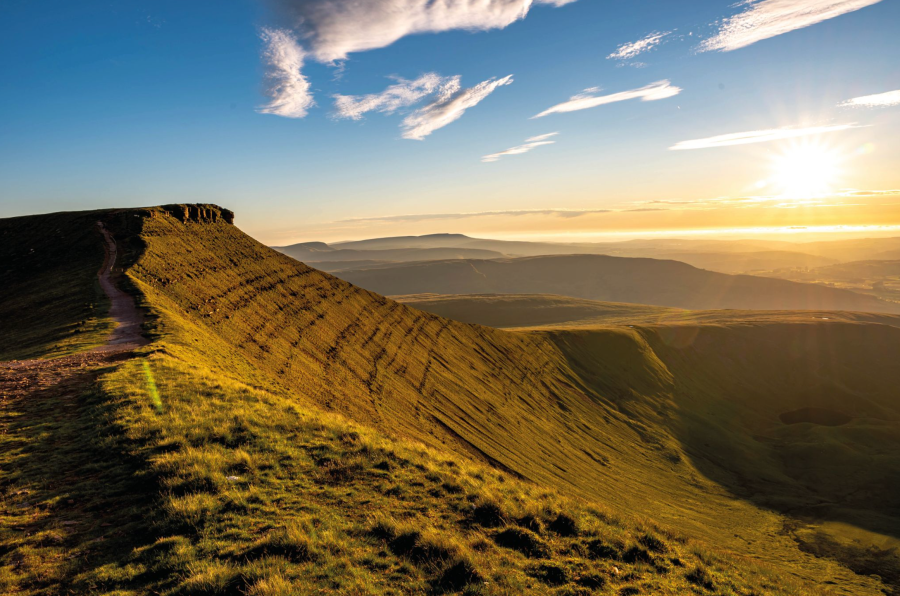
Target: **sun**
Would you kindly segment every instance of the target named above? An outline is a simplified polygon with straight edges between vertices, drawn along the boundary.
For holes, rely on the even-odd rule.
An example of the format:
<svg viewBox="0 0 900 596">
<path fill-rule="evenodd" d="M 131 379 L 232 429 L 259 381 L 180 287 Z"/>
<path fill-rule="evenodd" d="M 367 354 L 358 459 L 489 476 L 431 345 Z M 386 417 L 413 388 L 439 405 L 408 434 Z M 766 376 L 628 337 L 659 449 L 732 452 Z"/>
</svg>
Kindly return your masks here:
<svg viewBox="0 0 900 596">
<path fill-rule="evenodd" d="M 841 160 L 837 150 L 815 143 L 804 143 L 789 148 L 775 157 L 771 180 L 782 197 L 796 200 L 818 198 L 826 196 L 832 192 L 832 186 L 838 178 Z"/>
</svg>

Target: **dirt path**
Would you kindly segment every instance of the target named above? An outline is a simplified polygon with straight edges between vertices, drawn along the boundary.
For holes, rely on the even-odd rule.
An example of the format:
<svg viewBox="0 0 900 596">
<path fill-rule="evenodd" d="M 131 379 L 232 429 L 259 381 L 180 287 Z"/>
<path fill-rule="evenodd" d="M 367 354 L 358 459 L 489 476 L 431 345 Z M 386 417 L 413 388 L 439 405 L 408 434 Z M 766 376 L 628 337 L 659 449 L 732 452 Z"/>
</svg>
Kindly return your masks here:
<svg viewBox="0 0 900 596">
<path fill-rule="evenodd" d="M 62 383 L 77 371 L 126 358 L 133 349 L 149 343 L 141 334 L 142 316 L 135 306 L 133 298 L 115 286 L 112 276 L 117 257 L 117 246 L 113 237 L 102 223 L 98 221 L 97 225 L 104 238 L 106 255 L 102 266 L 98 273 L 98 281 L 112 304 L 108 313 L 117 325 L 104 345 L 84 352 L 65 357 L 46 360 L 37 359 L 6 362 L 0 362 L 0 400 L 5 401 L 24 396 L 33 391 L 48 388 Z"/>
<path fill-rule="evenodd" d="M 133 464 L 120 448 L 106 425 L 108 404 L 93 389 L 102 370 L 114 363 L 132 358 L 134 349 L 150 342 L 141 336 L 141 316 L 130 296 L 115 286 L 113 273 L 117 257 L 117 245 L 109 230 L 97 222 L 106 254 L 97 279 L 110 301 L 109 315 L 117 324 L 102 346 L 63 358 L 0 362 L 0 477 L 4 480 L 0 485 L 0 555 L 12 571 L 5 576 L 10 593 L 86 593 L 86 588 L 74 589 L 69 582 L 83 570 L 97 568 L 132 550 L 135 536 L 151 535 L 143 514 L 149 505 L 148 496 L 153 494 L 134 473 Z"/>
</svg>

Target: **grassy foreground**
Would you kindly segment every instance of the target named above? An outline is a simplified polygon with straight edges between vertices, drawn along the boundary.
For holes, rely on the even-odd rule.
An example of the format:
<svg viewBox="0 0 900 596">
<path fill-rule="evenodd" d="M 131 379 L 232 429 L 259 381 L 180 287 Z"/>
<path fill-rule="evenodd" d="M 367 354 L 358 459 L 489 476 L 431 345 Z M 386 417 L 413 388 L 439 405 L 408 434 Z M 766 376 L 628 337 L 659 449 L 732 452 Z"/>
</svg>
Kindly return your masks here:
<svg viewBox="0 0 900 596">
<path fill-rule="evenodd" d="M 675 594 L 693 592 L 716 594 L 815 594 L 748 560 L 722 554 L 647 522 L 619 518 L 602 506 L 570 499 L 496 470 L 413 443 L 393 441 L 339 417 L 300 407 L 289 397 L 266 393 L 204 372 L 164 355 L 134 359 L 102 374 L 71 404 L 72 395 L 48 395 L 39 410 L 25 403 L 9 440 L 19 440 L 20 451 L 4 449 L 6 466 L 15 457 L 14 494 L 27 490 L 28 512 L 4 519 L 4 564 L 0 584 L 3 593 L 56 594 L 388 594 L 463 592 L 471 594 Z M 52 418 L 47 411 L 67 404 L 66 416 L 56 418 L 43 441 L 34 437 L 35 418 Z"/>
</svg>

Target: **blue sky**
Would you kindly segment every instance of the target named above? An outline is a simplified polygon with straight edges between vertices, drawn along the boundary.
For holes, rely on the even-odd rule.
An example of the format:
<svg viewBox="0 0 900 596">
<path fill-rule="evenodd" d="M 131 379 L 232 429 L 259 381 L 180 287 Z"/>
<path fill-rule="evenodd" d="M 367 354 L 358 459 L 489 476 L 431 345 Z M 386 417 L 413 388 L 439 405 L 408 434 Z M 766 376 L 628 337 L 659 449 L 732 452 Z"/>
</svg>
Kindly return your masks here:
<svg viewBox="0 0 900 596">
<path fill-rule="evenodd" d="M 433 32 L 405 34 L 381 47 L 340 54 L 367 41 L 369 13 L 309 19 L 341 4 L 344 0 L 206 3 L 160 2 L 38 2 L 10 0 L 0 8 L 3 67 L 0 94 L 0 217 L 51 211 L 178 202 L 215 202 L 236 210 L 241 227 L 270 244 L 307 239 L 335 240 L 401 233 L 456 231 L 508 237 L 715 226 L 734 227 L 749 216 L 728 201 L 780 195 L 758 185 L 768 179 L 773 161 L 802 141 L 796 139 L 679 151 L 669 150 L 676 143 L 728 134 L 793 127 L 857 126 L 801 138 L 837 156 L 841 171 L 827 200 L 816 196 L 822 221 L 811 215 L 811 200 L 788 206 L 821 224 L 900 223 L 900 205 L 888 191 L 900 188 L 900 105 L 841 106 L 843 101 L 900 90 L 900 1 L 820 0 L 839 15 L 734 49 L 704 45 L 744 43 L 728 33 L 728 22 L 755 8 L 726 1 L 691 2 L 578 0 L 526 6 L 525 0 L 495 0 L 527 14 L 484 31 L 459 30 L 451 19 L 431 19 Z M 305 56 L 292 82 L 306 82 L 314 105 L 303 118 L 259 113 L 270 100 L 266 93 L 265 31 L 283 32 Z M 371 110 L 358 120 L 336 118 L 333 97 L 378 94 L 401 79 L 412 82 L 428 72 L 438 76 L 435 92 L 388 115 Z M 457 119 L 418 140 L 403 138 L 405 118 L 432 118 L 426 109 L 445 87 L 457 97 L 478 84 L 510 75 L 511 83 L 496 87 Z M 531 118 L 585 90 L 595 98 L 638 89 L 664 81 L 678 92 L 649 102 L 635 99 Z M 782 199 L 756 200 L 750 225 L 787 223 Z M 608 55 L 653 33 L 668 33 L 658 45 L 625 61 Z M 526 152 L 481 160 L 550 133 L 559 133 Z M 836 211 L 834 194 L 847 204 L 847 189 L 878 191 Z M 404 0 L 371 0 L 371 10 L 413 4 Z M 462 15 L 464 23 L 487 23 L 485 15 Z M 393 216 L 441 214 L 440 218 L 397 219 Z M 793 0 L 761 0 L 758 5 L 790 4 Z"/>
</svg>

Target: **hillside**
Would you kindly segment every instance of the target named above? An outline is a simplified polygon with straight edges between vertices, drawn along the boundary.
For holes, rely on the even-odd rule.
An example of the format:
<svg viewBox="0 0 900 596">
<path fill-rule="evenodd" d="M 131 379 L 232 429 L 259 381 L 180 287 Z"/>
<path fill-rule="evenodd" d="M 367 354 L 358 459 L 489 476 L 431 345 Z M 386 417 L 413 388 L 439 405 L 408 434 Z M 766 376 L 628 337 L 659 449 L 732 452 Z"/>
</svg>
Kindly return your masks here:
<svg viewBox="0 0 900 596">
<path fill-rule="evenodd" d="M 900 316 L 842 311 L 758 311 L 718 310 L 698 311 L 634 304 L 605 302 L 543 294 L 475 294 L 461 295 L 420 294 L 393 296 L 399 302 L 447 318 L 463 322 L 512 329 L 564 329 L 667 324 L 688 324 L 721 325 L 773 323 L 817 323 L 823 321 L 876 323 L 900 327 Z"/>
<path fill-rule="evenodd" d="M 623 302 L 691 309 L 842 310 L 888 313 L 900 313 L 900 305 L 841 289 L 745 275 L 728 275 L 698 269 L 677 261 L 614 257 L 598 255 L 565 255 L 511 259 L 446 261 L 400 264 L 360 270 L 341 270 L 338 276 L 354 284 L 385 295 L 434 294 L 552 294 L 611 302 Z"/>
<path fill-rule="evenodd" d="M 788 320 L 514 333 L 442 319 L 363 290 L 262 246 L 233 226 L 231 213 L 213 206 L 168 207 L 53 216 L 64 236 L 102 243 L 95 220 L 102 219 L 119 244 L 118 282 L 136 296 L 151 343 L 124 360 L 74 372 L 62 382 L 15 384 L 24 364 L 4 364 L 2 427 L 3 516 L 0 587 L 11 593 L 287 594 L 323 592 L 381 594 L 432 592 L 666 594 L 874 594 L 900 586 L 896 554 L 900 458 L 897 352 L 900 329 L 875 323 Z M 69 254 L 32 233 L 48 224 L 41 216 L 12 222 L 6 239 L 59 266 L 56 282 L 94 292 L 95 279 L 65 265 Z M 66 296 L 50 295 L 51 319 L 35 319 L 32 345 L 54 354 L 58 332 L 82 317 L 80 309 L 54 309 Z M 43 277 L 25 290 L 43 294 L 53 282 Z M 28 297 L 3 295 L 2 313 Z M 29 278 L 15 260 L 14 275 Z"/>
</svg>

